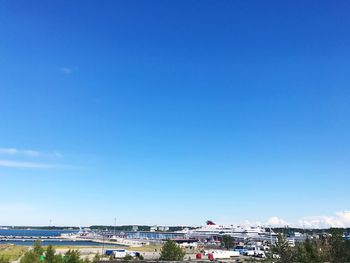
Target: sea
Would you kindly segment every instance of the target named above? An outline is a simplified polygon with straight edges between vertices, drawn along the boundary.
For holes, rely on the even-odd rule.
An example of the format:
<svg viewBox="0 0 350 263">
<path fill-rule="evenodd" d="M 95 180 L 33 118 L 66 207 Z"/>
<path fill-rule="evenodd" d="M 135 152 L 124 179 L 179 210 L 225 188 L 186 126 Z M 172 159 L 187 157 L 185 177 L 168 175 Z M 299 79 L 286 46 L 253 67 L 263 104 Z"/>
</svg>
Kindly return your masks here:
<svg viewBox="0 0 350 263">
<path fill-rule="evenodd" d="M 39 229 L 41 230 L 35 229 L 0 229 L 0 237 L 6 236 L 7 237 L 12 236 L 23 237 L 28 236 L 41 238 L 39 237 L 57 237 L 64 233 L 76 233 L 79 231 L 71 230 L 45 230 Z M 46 240 L 42 242 L 43 246 L 51 245 L 56 246 L 111 246 L 111 245 L 89 241 L 77 241 L 67 240 L 61 239 L 63 240 Z M 0 244 L 12 244 L 25 246 L 29 246 L 34 245 L 35 239 L 31 240 L 19 241 L 8 240 L 4 240 L 0 238 Z"/>
</svg>

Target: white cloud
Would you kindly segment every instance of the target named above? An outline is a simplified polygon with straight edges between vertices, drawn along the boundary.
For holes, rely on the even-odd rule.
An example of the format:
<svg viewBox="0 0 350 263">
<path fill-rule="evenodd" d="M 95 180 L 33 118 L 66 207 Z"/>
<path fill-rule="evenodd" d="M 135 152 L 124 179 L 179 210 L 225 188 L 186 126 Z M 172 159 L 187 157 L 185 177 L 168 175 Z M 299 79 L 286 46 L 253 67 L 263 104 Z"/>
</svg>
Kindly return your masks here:
<svg viewBox="0 0 350 263">
<path fill-rule="evenodd" d="M 272 216 L 274 217 L 269 218 L 267 222 L 268 225 L 275 226 L 284 226 L 289 224 L 284 220 L 276 216 Z"/>
<path fill-rule="evenodd" d="M 340 227 L 350 227 L 350 211 L 344 211 L 342 212 L 336 212 L 334 216 L 324 216 L 326 215 L 320 216 L 305 217 L 297 221 L 296 226 L 300 227 L 311 228 L 319 228 Z"/>
<path fill-rule="evenodd" d="M 29 162 L 16 161 L 8 160 L 0 160 L 0 167 L 15 168 L 33 168 L 42 169 L 53 168 L 53 166 L 48 164 L 43 163 Z"/>
<path fill-rule="evenodd" d="M 343 228 L 346 227 L 350 227 L 350 211 L 344 211 L 342 212 L 336 212 L 335 215 L 331 216 L 324 215 L 320 216 L 312 216 L 304 217 L 300 219 L 293 223 L 293 222 L 289 223 L 283 219 L 280 218 L 276 216 L 271 217 L 267 222 L 267 225 L 276 226 L 283 226 L 288 225 L 292 227 L 307 228 L 322 228 L 339 227 Z"/>
<path fill-rule="evenodd" d="M 50 153 L 37 151 L 35 150 L 26 149 L 8 148 L 0 148 L 0 155 L 20 156 L 31 157 L 40 157 L 57 158 L 61 158 L 64 156 L 60 153 L 55 151 L 55 152 Z"/>
</svg>

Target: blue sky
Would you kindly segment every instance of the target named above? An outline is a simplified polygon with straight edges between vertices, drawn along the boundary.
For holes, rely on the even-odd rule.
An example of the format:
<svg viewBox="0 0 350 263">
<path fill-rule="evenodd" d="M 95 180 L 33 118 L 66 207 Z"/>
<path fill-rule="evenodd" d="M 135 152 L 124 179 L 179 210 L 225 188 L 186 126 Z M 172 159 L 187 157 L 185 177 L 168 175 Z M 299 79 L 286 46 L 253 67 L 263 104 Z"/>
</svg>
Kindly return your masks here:
<svg viewBox="0 0 350 263">
<path fill-rule="evenodd" d="M 341 213 L 349 209 L 350 135 L 349 71 L 350 65 L 350 3 L 346 1 L 132 1 L 21 1 L 2 0 L 0 6 L 0 167 L 1 196 L 0 205 L 0 224 L 13 225 L 23 224 L 46 225 L 51 221 L 57 225 L 113 224 L 115 216 L 118 224 L 202 224 L 207 218 L 222 223 L 260 222 L 264 224 L 286 224 L 350 225 L 349 213 Z"/>
</svg>

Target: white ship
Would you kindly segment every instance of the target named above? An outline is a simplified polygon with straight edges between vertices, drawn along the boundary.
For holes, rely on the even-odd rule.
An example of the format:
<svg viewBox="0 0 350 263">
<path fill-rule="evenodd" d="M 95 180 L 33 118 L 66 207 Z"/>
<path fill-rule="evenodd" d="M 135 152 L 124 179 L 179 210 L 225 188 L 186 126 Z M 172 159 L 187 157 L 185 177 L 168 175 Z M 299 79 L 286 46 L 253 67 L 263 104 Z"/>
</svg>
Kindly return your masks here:
<svg viewBox="0 0 350 263">
<path fill-rule="evenodd" d="M 266 232 L 265 228 L 258 226 L 234 226 L 232 225 L 228 226 L 218 225 L 212 221 L 207 221 L 205 226 L 191 230 L 187 230 L 187 234 L 194 236 L 204 236 L 225 235 L 229 235 L 235 237 L 256 237 L 269 234 L 270 233 Z"/>
</svg>

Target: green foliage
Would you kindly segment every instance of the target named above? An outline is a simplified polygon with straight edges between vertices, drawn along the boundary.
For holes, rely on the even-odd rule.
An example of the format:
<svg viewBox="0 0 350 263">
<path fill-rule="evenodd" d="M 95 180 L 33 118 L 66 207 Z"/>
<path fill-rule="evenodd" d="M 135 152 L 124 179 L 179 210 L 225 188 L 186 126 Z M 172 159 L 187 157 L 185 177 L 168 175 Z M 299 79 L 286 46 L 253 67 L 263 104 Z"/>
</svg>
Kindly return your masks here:
<svg viewBox="0 0 350 263">
<path fill-rule="evenodd" d="M 25 255 L 21 258 L 20 263 L 39 263 L 40 261 L 40 256 L 38 256 L 34 250 L 30 251 L 29 251 L 25 253 Z"/>
<path fill-rule="evenodd" d="M 322 250 L 316 241 L 308 239 L 304 242 L 305 243 L 299 244 L 296 248 L 296 261 L 302 263 L 312 263 L 325 262 L 325 256 L 322 251 Z"/>
<path fill-rule="evenodd" d="M 96 263 L 99 262 L 101 258 L 99 254 L 96 254 L 93 259 L 92 263 Z"/>
<path fill-rule="evenodd" d="M 54 259 L 54 263 L 63 263 L 64 262 L 63 259 L 62 255 L 55 255 Z"/>
<path fill-rule="evenodd" d="M 45 257 L 45 262 L 48 263 L 55 263 L 55 251 L 53 247 L 51 246 L 53 245 L 49 245 L 46 250 Z"/>
<path fill-rule="evenodd" d="M 163 246 L 161 250 L 160 260 L 169 261 L 181 261 L 184 259 L 185 253 L 174 241 L 170 240 L 168 240 Z"/>
<path fill-rule="evenodd" d="M 330 262 L 335 263 L 350 262 L 350 241 L 348 240 L 344 240 L 343 235 L 343 230 L 341 229 L 337 229 L 333 228 L 335 229 L 331 229 L 331 236 L 329 241 L 330 247 L 330 252 L 329 250 L 330 258 Z"/>
<path fill-rule="evenodd" d="M 83 260 L 80 258 L 80 254 L 78 250 L 68 250 L 65 254 L 64 256 L 56 254 L 54 249 L 51 245 L 47 247 L 46 251 L 42 248 L 40 243 L 38 242 L 31 251 L 26 252 L 22 258 L 21 257 L 20 263 L 90 263 L 92 262 L 87 259 Z M 92 263 L 97 263 L 100 259 L 99 255 L 96 255 Z M 0 263 L 7 263 L 7 261 L 3 262 L 0 261 Z"/>
<path fill-rule="evenodd" d="M 37 263 L 41 262 L 40 258 L 42 257 L 45 250 L 44 249 L 41 245 L 41 241 L 40 240 L 36 240 L 34 244 L 34 248 L 30 251 L 26 252 L 22 258 L 21 257 L 20 263 Z"/>
<path fill-rule="evenodd" d="M 321 238 L 312 240 L 308 239 L 304 242 L 300 244 L 297 244 L 296 248 L 291 248 L 288 244 L 287 240 L 281 235 L 279 235 L 277 244 L 272 247 L 272 252 L 279 255 L 277 262 L 284 263 L 294 262 L 307 263 L 321 263 L 325 262 L 338 263 L 350 262 L 350 241 L 343 238 L 343 233 L 344 229 L 330 229 L 331 236 Z"/>
<path fill-rule="evenodd" d="M 281 263 L 289 263 L 294 262 L 295 255 L 293 252 L 292 248 L 290 247 L 286 238 L 280 234 L 279 233 L 277 242 L 272 248 L 272 252 L 280 256 L 276 262 Z"/>
<path fill-rule="evenodd" d="M 0 245 L 0 263 L 9 261 L 10 262 L 14 261 L 21 257 L 27 250 L 27 248 L 23 246 L 18 246 L 11 244 L 3 244 L 5 245 Z"/>
<path fill-rule="evenodd" d="M 80 256 L 80 254 L 78 250 L 68 250 L 65 255 L 64 258 L 64 262 L 67 263 L 81 263 Z"/>
<path fill-rule="evenodd" d="M 0 263 L 9 263 L 10 262 L 8 258 L 9 257 L 1 256 L 0 257 Z"/>
<path fill-rule="evenodd" d="M 230 249 L 234 247 L 234 239 L 229 235 L 224 235 L 222 238 L 222 244 L 226 249 Z"/>
<path fill-rule="evenodd" d="M 131 255 L 127 254 L 124 258 L 125 261 L 129 261 L 134 259 Z"/>
<path fill-rule="evenodd" d="M 34 244 L 33 253 L 39 257 L 42 255 L 43 255 L 44 251 L 45 251 L 41 244 L 41 241 L 40 240 L 36 240 Z"/>
</svg>

